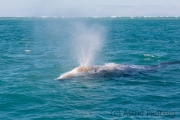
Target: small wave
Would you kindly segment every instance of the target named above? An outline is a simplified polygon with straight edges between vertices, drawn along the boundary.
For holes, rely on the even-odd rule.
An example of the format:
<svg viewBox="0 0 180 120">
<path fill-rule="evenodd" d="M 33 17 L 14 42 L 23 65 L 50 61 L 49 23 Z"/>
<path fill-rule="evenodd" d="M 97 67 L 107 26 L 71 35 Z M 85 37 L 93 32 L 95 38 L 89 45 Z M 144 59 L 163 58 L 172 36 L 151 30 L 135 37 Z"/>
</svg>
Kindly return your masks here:
<svg viewBox="0 0 180 120">
<path fill-rule="evenodd" d="M 23 50 L 28 53 L 32 51 L 30 50 Z"/>
<path fill-rule="evenodd" d="M 156 57 L 156 56 L 149 54 L 143 54 L 144 57 L 152 57 L 152 58 Z"/>
</svg>

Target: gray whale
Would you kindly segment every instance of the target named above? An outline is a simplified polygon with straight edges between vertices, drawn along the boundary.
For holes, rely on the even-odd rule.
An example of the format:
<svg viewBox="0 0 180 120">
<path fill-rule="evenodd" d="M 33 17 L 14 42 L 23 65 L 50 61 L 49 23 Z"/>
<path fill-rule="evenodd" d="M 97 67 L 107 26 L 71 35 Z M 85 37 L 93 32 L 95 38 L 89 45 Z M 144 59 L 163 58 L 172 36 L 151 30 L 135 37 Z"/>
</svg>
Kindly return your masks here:
<svg viewBox="0 0 180 120">
<path fill-rule="evenodd" d="M 131 75 L 135 73 L 139 73 L 148 71 L 155 70 L 159 68 L 161 68 L 170 65 L 176 64 L 180 64 L 180 61 L 176 61 L 174 62 L 168 62 L 162 63 L 158 65 L 150 66 L 144 66 L 134 65 L 124 64 L 108 63 L 104 65 L 85 66 L 79 66 L 70 71 L 67 72 L 63 74 L 59 77 L 56 79 L 59 80 L 66 79 L 75 77 L 84 76 L 89 76 L 87 75 L 94 76 L 112 76 L 127 75 Z"/>
</svg>

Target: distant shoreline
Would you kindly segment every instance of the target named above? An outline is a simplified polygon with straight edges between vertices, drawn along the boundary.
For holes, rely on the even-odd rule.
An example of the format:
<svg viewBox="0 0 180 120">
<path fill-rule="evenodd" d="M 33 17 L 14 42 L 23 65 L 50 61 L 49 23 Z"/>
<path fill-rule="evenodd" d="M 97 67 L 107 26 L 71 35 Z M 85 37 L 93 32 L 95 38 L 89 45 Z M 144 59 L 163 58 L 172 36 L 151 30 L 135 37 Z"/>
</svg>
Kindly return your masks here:
<svg viewBox="0 0 180 120">
<path fill-rule="evenodd" d="M 95 19 L 100 18 L 104 18 L 119 19 L 150 19 L 148 18 L 153 19 L 158 19 L 156 18 L 161 19 L 179 19 L 180 17 L 180 16 L 98 16 L 82 17 L 76 17 L 72 16 L 68 17 L 60 16 L 0 16 L 0 19 L 7 19 L 22 18 L 30 18 L 28 19 L 35 18 L 39 18 L 46 19 L 50 18 L 59 19 L 65 19 L 78 18 L 76 19 L 81 18 L 93 18 Z"/>
</svg>

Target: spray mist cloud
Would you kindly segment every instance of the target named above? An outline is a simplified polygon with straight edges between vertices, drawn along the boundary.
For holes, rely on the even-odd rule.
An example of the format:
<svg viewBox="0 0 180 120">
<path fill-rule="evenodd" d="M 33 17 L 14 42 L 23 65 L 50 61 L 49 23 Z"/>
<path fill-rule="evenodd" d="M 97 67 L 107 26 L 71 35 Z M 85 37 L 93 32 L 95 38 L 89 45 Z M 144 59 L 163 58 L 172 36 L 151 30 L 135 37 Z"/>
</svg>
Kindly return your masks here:
<svg viewBox="0 0 180 120">
<path fill-rule="evenodd" d="M 97 25 L 94 25 L 88 26 L 84 24 L 76 24 L 75 27 L 75 29 L 73 33 L 73 39 L 72 37 L 73 42 L 72 43 L 74 50 L 75 53 L 74 54 L 76 58 L 76 59 L 79 63 L 79 65 L 83 66 L 87 66 L 92 65 L 95 59 L 97 52 L 101 50 L 103 43 L 103 42 L 105 38 L 105 28 L 101 26 Z"/>
</svg>

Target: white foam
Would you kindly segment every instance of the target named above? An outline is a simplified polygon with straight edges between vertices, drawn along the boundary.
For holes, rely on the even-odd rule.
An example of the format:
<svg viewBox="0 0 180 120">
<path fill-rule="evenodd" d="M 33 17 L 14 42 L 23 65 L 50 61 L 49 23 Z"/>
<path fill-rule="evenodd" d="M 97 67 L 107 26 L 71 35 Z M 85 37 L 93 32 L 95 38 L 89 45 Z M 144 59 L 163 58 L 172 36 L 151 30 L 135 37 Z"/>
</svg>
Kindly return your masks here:
<svg viewBox="0 0 180 120">
<path fill-rule="evenodd" d="M 31 50 L 23 50 L 26 52 L 31 52 Z"/>
</svg>

